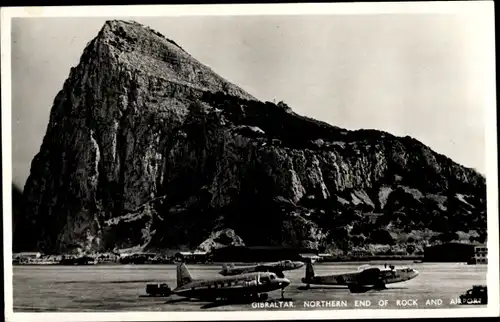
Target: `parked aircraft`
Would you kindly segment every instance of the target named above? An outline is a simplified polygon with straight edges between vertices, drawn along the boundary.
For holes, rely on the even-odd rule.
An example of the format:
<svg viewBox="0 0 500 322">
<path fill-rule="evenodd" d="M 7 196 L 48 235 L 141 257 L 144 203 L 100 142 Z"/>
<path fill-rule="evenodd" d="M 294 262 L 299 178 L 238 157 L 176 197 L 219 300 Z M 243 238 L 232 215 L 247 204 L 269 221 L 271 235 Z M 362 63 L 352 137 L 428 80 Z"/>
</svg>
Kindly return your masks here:
<svg viewBox="0 0 500 322">
<path fill-rule="evenodd" d="M 372 289 L 377 290 L 386 289 L 386 284 L 402 282 L 415 278 L 420 273 L 416 270 L 411 268 L 395 268 L 394 266 L 386 267 L 381 269 L 376 267 L 362 267 L 357 271 L 338 274 L 327 275 L 319 276 L 315 275 L 314 269 L 311 261 L 307 263 L 305 276 L 301 281 L 306 284 L 308 289 L 311 284 L 322 285 L 344 285 L 348 287 L 351 292 L 364 292 Z"/>
<path fill-rule="evenodd" d="M 240 274 L 255 272 L 271 272 L 275 273 L 279 277 L 284 277 L 283 271 L 297 269 L 303 267 L 305 263 L 298 261 L 285 260 L 283 261 L 248 266 L 237 267 L 233 264 L 223 264 L 222 269 L 223 270 L 218 273 L 225 276 L 239 275 Z"/>
<path fill-rule="evenodd" d="M 234 298 L 247 297 L 253 297 L 259 299 L 267 299 L 267 292 L 281 289 L 281 295 L 283 299 L 284 289 L 291 283 L 287 278 L 277 277 L 275 273 L 269 272 L 257 272 L 233 276 L 202 280 L 194 280 L 186 267 L 185 263 L 179 263 L 177 267 L 177 287 L 171 292 L 183 297 L 214 301 L 219 299 L 230 300 Z"/>
</svg>

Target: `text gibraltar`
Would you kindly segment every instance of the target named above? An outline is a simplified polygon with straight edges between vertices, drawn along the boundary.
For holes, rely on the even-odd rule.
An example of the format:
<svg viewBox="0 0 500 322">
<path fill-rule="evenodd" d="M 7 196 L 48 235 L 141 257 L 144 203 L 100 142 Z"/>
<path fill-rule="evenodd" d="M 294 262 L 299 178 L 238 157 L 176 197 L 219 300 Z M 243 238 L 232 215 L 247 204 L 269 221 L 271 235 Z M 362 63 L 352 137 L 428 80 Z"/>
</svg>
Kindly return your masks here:
<svg viewBox="0 0 500 322">
<path fill-rule="evenodd" d="M 255 302 L 251 304 L 252 308 L 262 308 L 260 309 L 269 308 L 293 308 L 294 306 L 293 302 L 291 301 L 286 301 L 282 302 L 280 301 L 278 302 Z"/>
</svg>

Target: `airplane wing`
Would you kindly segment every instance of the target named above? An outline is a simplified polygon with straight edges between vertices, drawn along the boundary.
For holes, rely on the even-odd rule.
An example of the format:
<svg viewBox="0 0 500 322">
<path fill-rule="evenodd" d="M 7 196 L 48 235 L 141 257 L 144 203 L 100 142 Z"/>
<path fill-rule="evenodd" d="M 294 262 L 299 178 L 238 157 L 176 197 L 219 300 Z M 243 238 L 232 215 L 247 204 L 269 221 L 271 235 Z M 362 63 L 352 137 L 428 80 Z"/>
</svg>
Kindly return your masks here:
<svg viewBox="0 0 500 322">
<path fill-rule="evenodd" d="M 369 268 L 362 271 L 358 274 L 358 283 L 364 285 L 370 285 L 375 284 L 379 281 L 381 276 L 379 268 Z"/>
<path fill-rule="evenodd" d="M 274 266 L 270 265 L 261 264 L 255 267 L 255 272 L 271 272 L 276 274 L 278 278 L 283 278 L 284 276 L 283 270 L 279 267 Z"/>
<path fill-rule="evenodd" d="M 365 292 L 372 289 L 384 289 L 385 285 L 381 277 L 380 270 L 379 268 L 368 268 L 356 274 L 349 275 L 351 277 L 346 279 L 346 283 L 348 287 L 351 292 Z"/>
</svg>

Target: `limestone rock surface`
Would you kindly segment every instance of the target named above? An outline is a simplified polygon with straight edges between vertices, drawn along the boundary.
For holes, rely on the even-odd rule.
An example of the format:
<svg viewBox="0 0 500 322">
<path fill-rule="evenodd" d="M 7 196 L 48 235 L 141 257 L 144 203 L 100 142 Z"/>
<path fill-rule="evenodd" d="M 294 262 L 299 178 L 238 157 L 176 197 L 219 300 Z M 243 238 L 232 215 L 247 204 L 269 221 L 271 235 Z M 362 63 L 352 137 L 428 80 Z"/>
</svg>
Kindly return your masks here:
<svg viewBox="0 0 500 322">
<path fill-rule="evenodd" d="M 15 214 L 14 248 L 24 250 L 38 249 L 48 252 L 89 252 L 128 248 L 153 249 L 184 247 L 207 249 L 220 246 L 219 238 L 229 232 L 229 244 L 272 245 L 348 250 L 361 245 L 398 242 L 398 237 L 413 233 L 415 242 L 425 242 L 430 236 L 418 232 L 474 231 L 483 236 L 486 230 L 486 195 L 485 178 L 472 169 L 465 168 L 410 137 L 397 137 L 385 132 L 370 130 L 350 131 L 299 115 L 284 103 L 262 102 L 200 63 L 173 41 L 138 23 L 112 20 L 107 22 L 97 36 L 87 45 L 77 66 L 72 69 L 62 89 L 55 98 L 44 140 L 32 163 L 31 172 L 23 191 L 23 212 Z M 372 233 L 379 230 L 392 232 L 392 239 L 383 233 Z"/>
</svg>

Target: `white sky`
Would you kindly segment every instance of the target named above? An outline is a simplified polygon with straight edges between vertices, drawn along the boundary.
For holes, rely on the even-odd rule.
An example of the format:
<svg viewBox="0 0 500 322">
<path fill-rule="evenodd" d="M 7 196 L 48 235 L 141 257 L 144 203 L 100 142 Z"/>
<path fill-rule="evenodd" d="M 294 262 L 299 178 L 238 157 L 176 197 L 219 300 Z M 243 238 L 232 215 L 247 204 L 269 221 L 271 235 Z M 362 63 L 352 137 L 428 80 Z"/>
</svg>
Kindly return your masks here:
<svg viewBox="0 0 500 322">
<path fill-rule="evenodd" d="M 159 18 L 141 17 L 122 17 L 117 19 L 134 20 L 151 27 L 177 43 L 193 56 L 222 76 L 262 100 L 283 100 L 296 112 L 348 129 L 370 128 L 383 130 L 399 136 L 410 135 L 457 162 L 485 173 L 485 114 L 487 81 L 494 64 L 488 51 L 493 40 L 483 36 L 491 34 L 485 22 L 476 15 L 461 13 L 452 15 L 436 14 L 352 15 L 306 16 L 170 17 Z M 12 125 L 13 181 L 22 188 L 29 173 L 31 160 L 39 150 L 46 129 L 53 100 L 68 76 L 70 68 L 76 65 L 85 46 L 98 33 L 105 21 L 116 17 L 103 18 L 17 18 L 12 20 Z"/>
</svg>

